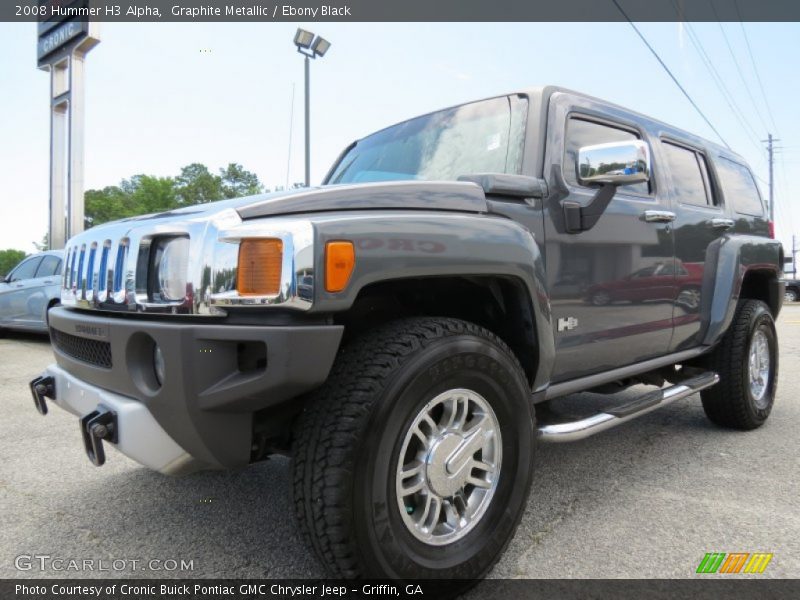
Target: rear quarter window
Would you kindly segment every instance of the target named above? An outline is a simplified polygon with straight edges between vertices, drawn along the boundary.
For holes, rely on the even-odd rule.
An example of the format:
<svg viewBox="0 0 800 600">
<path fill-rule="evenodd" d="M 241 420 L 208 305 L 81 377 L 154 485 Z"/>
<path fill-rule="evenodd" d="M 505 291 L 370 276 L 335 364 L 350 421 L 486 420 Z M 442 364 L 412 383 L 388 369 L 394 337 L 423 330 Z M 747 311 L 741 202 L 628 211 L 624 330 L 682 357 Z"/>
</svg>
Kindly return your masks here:
<svg viewBox="0 0 800 600">
<path fill-rule="evenodd" d="M 748 167 L 739 163 L 720 157 L 717 162 L 718 172 L 723 193 L 728 205 L 733 206 L 734 210 L 738 213 L 756 216 L 764 216 L 764 206 L 754 178 Z"/>
</svg>

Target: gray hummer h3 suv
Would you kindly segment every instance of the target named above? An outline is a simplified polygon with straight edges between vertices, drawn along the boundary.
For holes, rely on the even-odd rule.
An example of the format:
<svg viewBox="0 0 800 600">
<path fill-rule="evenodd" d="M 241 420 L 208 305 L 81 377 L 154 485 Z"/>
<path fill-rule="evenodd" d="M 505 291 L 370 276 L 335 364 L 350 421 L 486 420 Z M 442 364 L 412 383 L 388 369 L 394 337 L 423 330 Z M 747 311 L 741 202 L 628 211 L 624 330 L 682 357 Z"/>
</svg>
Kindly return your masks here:
<svg viewBox="0 0 800 600">
<path fill-rule="evenodd" d="M 526 506 L 537 443 L 581 440 L 698 392 L 707 416 L 718 425 L 747 431 L 765 423 L 775 399 L 779 351 L 774 323 L 783 301 L 782 246 L 772 238 L 762 199 L 746 162 L 731 150 L 610 103 L 557 87 L 545 87 L 457 106 L 401 122 L 347 146 L 320 187 L 223 201 L 99 226 L 68 240 L 60 308 L 52 309 L 49 322 L 56 362 L 30 384 L 40 413 L 51 401 L 78 416 L 86 453 L 97 466 L 105 461 L 105 442 L 152 470 L 174 474 L 198 468 L 232 469 L 279 454 L 292 455 L 294 505 L 303 535 L 333 576 L 476 579 L 486 574 L 506 547 Z M 577 420 L 553 421 L 552 401 L 577 391 L 612 392 L 636 384 L 650 384 L 635 400 Z"/>
</svg>

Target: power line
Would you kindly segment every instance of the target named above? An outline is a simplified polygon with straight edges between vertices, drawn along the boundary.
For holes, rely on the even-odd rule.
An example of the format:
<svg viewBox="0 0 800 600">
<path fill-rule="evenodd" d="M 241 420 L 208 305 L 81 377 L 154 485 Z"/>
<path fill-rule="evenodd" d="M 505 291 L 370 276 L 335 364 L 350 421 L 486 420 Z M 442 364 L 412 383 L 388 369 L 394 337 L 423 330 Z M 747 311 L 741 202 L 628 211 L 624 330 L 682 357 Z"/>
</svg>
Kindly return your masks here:
<svg viewBox="0 0 800 600">
<path fill-rule="evenodd" d="M 672 72 L 667 66 L 658 54 L 628 16 L 616 0 L 611 0 L 623 16 L 628 22 L 640 38 L 680 90 L 702 118 L 714 132 L 728 149 L 731 149 L 729 145 L 691 97 Z"/>
<path fill-rule="evenodd" d="M 750 60 L 766 107 L 769 118 L 774 130 L 778 131 L 768 99 L 757 67 L 749 40 L 739 8 L 737 0 L 734 0 L 734 4 L 739 18 L 739 22 L 743 35 Z"/>
<path fill-rule="evenodd" d="M 690 23 L 686 21 L 684 13 L 675 1 L 676 0 L 670 0 L 679 18 L 685 23 L 690 41 L 695 48 L 705 67 L 732 113 L 742 126 L 746 134 L 753 146 L 761 150 L 758 140 L 759 135 L 749 122 L 745 115 L 736 102 L 733 95 L 724 83 L 724 80 L 714 65 L 714 63 L 706 51 L 699 37 L 695 32 Z"/>
<path fill-rule="evenodd" d="M 740 79 L 749 98 L 765 131 L 769 129 L 750 90 L 750 87 L 747 83 L 740 67 L 732 46 L 717 12 L 714 2 L 714 0 L 709 0 L 718 25 L 737 71 Z"/>
</svg>

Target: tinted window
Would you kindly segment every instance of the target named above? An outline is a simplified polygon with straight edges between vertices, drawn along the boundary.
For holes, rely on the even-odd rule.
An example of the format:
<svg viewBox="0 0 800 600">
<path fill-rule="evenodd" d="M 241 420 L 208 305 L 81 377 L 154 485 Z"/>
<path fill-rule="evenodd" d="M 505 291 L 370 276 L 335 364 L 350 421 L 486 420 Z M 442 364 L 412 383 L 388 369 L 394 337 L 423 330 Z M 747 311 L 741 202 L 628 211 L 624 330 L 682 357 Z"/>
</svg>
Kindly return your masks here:
<svg viewBox="0 0 800 600">
<path fill-rule="evenodd" d="M 454 180 L 462 175 L 491 172 L 500 173 L 520 173 L 526 101 L 516 97 L 506 97 L 468 104 L 423 116 L 393 126 L 362 139 L 343 156 L 327 182 L 331 184 L 401 180 Z"/>
<path fill-rule="evenodd" d="M 700 206 L 707 206 L 713 204 L 710 200 L 711 195 L 708 191 L 709 179 L 704 157 L 693 150 L 664 142 L 663 147 L 670 171 L 673 188 L 678 197 L 678 202 Z"/>
<path fill-rule="evenodd" d="M 721 158 L 718 163 L 722 189 L 725 196 L 737 212 L 747 214 L 759 216 L 763 215 L 764 209 L 756 183 L 749 169 L 743 165 L 726 159 Z"/>
<path fill-rule="evenodd" d="M 652 266 L 640 270 L 633 273 L 632 278 L 645 278 L 650 277 L 654 275 L 656 271 L 656 266 Z"/>
<path fill-rule="evenodd" d="M 43 258 L 43 259 L 36 273 L 36 277 L 45 277 L 60 274 L 61 260 L 58 256 L 48 255 Z"/>
<path fill-rule="evenodd" d="M 565 163 L 564 171 L 566 180 L 573 185 L 578 185 L 577 170 L 577 162 L 578 152 L 581 147 L 605 143 L 631 141 L 639 140 L 640 136 L 630 131 L 578 118 L 570 118 L 567 125 Z M 645 182 L 626 186 L 619 191 L 649 194 L 649 184 Z"/>
<path fill-rule="evenodd" d="M 11 281 L 30 279 L 34 277 L 37 268 L 41 260 L 41 257 L 32 257 L 22 262 L 14 271 L 11 276 Z"/>
</svg>

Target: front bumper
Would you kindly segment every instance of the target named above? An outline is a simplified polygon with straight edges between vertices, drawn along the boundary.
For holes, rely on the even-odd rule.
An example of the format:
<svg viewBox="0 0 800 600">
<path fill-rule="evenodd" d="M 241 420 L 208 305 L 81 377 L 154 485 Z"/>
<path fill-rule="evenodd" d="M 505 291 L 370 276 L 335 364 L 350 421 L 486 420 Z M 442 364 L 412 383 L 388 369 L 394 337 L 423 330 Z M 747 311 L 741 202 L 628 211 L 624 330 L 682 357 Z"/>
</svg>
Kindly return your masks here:
<svg viewBox="0 0 800 600">
<path fill-rule="evenodd" d="M 292 326 L 248 326 L 102 316 L 65 308 L 57 308 L 50 311 L 50 332 L 57 364 L 47 371 L 64 379 L 66 388 L 56 383 L 56 403 L 77 414 L 91 412 L 99 404 L 109 405 L 106 395 L 126 410 L 118 411 L 120 440 L 126 439 L 127 414 L 149 415 L 157 427 L 198 466 L 209 468 L 230 468 L 249 464 L 252 450 L 254 413 L 275 408 L 320 385 L 325 381 L 335 358 L 343 331 L 341 326 L 326 325 Z M 160 449 L 161 459 L 131 457 L 147 465 L 170 465 L 177 457 L 174 451 L 167 451 Z M 154 370 L 154 349 L 160 347 L 164 361 L 163 381 L 159 381 Z M 144 444 L 155 428 L 134 429 Z"/>
<path fill-rule="evenodd" d="M 54 395 L 53 402 L 64 409 L 80 418 L 91 413 L 99 406 L 106 406 L 115 413 L 118 425 L 117 442 L 113 444 L 119 451 L 142 465 L 165 474 L 174 475 L 189 472 L 200 466 L 193 458 L 170 437 L 141 402 L 97 387 L 80 380 L 54 364 L 46 368 L 45 375 L 53 378 Z"/>
</svg>

